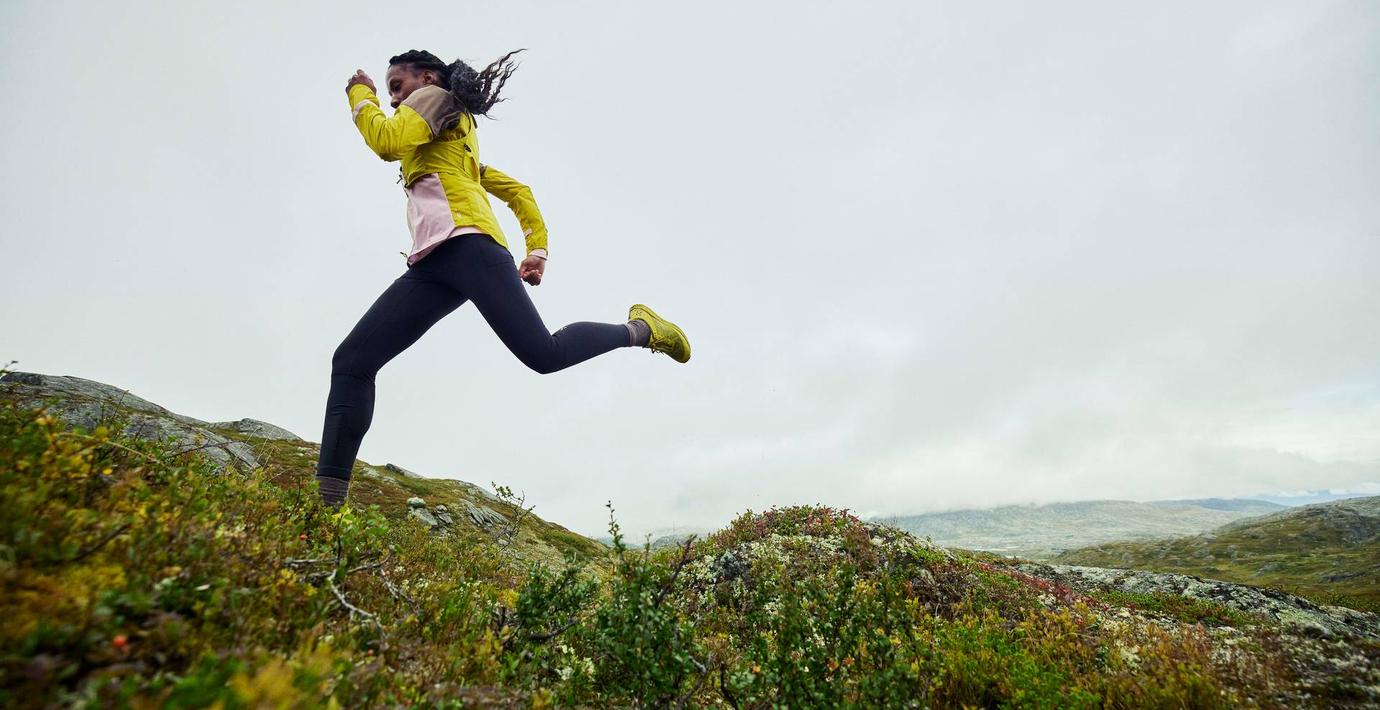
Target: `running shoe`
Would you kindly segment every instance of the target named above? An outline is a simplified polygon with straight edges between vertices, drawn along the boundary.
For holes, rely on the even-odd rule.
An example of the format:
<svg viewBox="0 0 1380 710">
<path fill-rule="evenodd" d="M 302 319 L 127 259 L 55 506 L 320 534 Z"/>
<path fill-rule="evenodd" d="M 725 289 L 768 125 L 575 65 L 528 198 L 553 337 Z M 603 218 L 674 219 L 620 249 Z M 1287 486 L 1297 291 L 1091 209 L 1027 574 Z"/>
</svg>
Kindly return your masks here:
<svg viewBox="0 0 1380 710">
<path fill-rule="evenodd" d="M 641 320 L 649 326 L 651 332 L 648 346 L 652 351 L 664 353 L 680 363 L 687 362 L 691 354 L 691 347 L 687 337 L 679 327 L 660 316 L 643 304 L 634 304 L 629 311 L 628 320 Z"/>
</svg>

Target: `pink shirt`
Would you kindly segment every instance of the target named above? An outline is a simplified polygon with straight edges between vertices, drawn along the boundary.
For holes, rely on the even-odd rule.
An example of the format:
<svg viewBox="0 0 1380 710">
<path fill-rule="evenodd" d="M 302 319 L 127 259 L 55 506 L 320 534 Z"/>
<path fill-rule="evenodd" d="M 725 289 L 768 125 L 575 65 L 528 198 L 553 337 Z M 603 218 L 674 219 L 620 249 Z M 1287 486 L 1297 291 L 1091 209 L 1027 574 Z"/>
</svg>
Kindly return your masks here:
<svg viewBox="0 0 1380 710">
<path fill-rule="evenodd" d="M 412 250 L 407 256 L 408 265 L 414 264 L 447 239 L 464 234 L 485 233 L 473 225 L 456 226 L 450 212 L 450 206 L 437 174 L 428 174 L 419 179 L 409 188 L 404 188 L 408 198 L 407 211 L 408 224 L 412 235 Z M 546 259 L 546 249 L 540 248 L 531 251 L 530 255 Z"/>
<path fill-rule="evenodd" d="M 447 239 L 463 234 L 482 233 L 479 228 L 472 226 L 455 226 L 442 184 L 436 174 L 429 174 L 419 179 L 410 187 L 404 188 L 408 198 L 407 209 L 408 224 L 412 235 L 412 250 L 407 256 L 407 262 L 410 266 L 423 258 L 433 249 Z"/>
</svg>

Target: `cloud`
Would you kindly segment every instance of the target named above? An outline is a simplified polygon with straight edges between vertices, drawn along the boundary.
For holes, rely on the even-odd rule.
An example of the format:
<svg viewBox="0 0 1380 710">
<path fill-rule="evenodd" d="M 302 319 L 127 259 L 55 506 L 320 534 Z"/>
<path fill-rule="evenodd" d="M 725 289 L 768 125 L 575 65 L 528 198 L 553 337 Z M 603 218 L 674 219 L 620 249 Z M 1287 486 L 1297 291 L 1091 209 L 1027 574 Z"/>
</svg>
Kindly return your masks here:
<svg viewBox="0 0 1380 710">
<path fill-rule="evenodd" d="M 430 474 L 523 488 L 544 516 L 592 535 L 604 530 L 609 499 L 629 532 L 679 525 L 717 527 L 743 508 L 812 501 L 883 513 L 1099 497 L 1138 499 L 1240 494 L 1275 488 L 1358 488 L 1380 479 L 1380 290 L 1380 93 L 1380 11 L 1368 3 L 1163 3 L 1134 8 L 894 3 L 571 7 L 530 4 L 418 6 L 427 23 L 378 23 L 374 6 L 253 3 L 211 7 L 132 2 L 117 6 L 5 3 L 0 69 L 23 82 L 23 102 L 0 135 L 0 322 L 6 323 L 3 358 L 27 369 L 106 380 L 183 413 L 215 421 L 254 416 L 318 438 L 332 351 L 381 291 L 401 273 L 408 239 L 394 167 L 360 145 L 341 88 L 357 66 L 379 75 L 387 57 L 412 46 L 480 62 L 529 46 L 496 114 L 480 128 L 483 158 L 532 185 L 552 233 L 548 277 L 531 295 L 551 329 L 577 320 L 621 321 L 629 304 L 644 301 L 687 328 L 696 354 L 686 367 L 643 352 L 617 352 L 550 376 L 534 376 L 512 358 L 469 305 L 455 311 L 379 373 L 375 418 L 360 457 Z M 507 234 L 520 234 L 514 219 L 495 203 Z"/>
</svg>

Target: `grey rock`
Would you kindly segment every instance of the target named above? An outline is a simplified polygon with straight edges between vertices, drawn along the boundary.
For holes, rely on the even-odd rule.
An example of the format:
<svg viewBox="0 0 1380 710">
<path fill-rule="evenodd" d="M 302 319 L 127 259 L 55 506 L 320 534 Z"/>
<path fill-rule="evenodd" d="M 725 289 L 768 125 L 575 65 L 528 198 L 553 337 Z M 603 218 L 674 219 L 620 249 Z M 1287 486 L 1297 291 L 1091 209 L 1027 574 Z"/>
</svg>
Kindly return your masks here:
<svg viewBox="0 0 1380 710">
<path fill-rule="evenodd" d="M 35 373 L 12 371 L 0 377 L 0 381 L 6 382 L 12 384 L 22 384 L 34 386 L 38 386 L 42 384 L 42 376 Z"/>
<path fill-rule="evenodd" d="M 486 500 L 497 503 L 503 502 L 501 499 L 491 492 L 475 484 L 464 481 L 456 481 L 462 488 L 471 494 Z"/>
<path fill-rule="evenodd" d="M 410 509 L 418 509 L 425 508 L 426 504 L 423 498 L 413 496 L 407 500 L 407 504 Z"/>
<path fill-rule="evenodd" d="M 1032 575 L 1063 584 L 1083 592 L 1110 589 L 1135 593 L 1164 593 L 1220 603 L 1243 612 L 1265 614 L 1297 632 L 1316 637 L 1359 636 L 1380 639 L 1380 615 L 1329 606 L 1321 606 L 1300 597 L 1273 589 L 1247 586 L 1190 575 L 1068 565 L 1050 565 L 1024 562 L 1014 567 Z"/>
<path fill-rule="evenodd" d="M 466 514 L 474 524 L 482 529 L 488 530 L 507 523 L 507 518 L 491 508 L 466 501 Z"/>
<path fill-rule="evenodd" d="M 736 548 L 725 552 L 716 559 L 711 566 L 711 571 L 716 582 L 731 582 L 746 577 L 751 568 L 751 562 Z"/>
<path fill-rule="evenodd" d="M 235 431 L 260 438 L 279 440 L 304 441 L 300 437 L 287 430 L 272 424 L 251 418 L 246 418 L 235 421 L 229 422 L 218 422 L 211 425 L 215 427 L 231 429 Z"/>
<path fill-rule="evenodd" d="M 261 464 L 251 447 L 216 433 L 208 422 L 178 414 L 110 385 L 77 377 L 11 371 L 0 378 L 0 393 L 12 398 L 19 407 L 45 408 L 51 415 L 72 427 L 92 430 L 104 423 L 116 428 L 122 419 L 127 420 L 121 434 L 145 440 L 176 440 L 180 451 L 200 451 L 213 465 L 215 471 L 223 473 L 232 465 L 246 471 L 258 468 Z"/>
<path fill-rule="evenodd" d="M 121 410 L 139 411 L 174 419 L 190 426 L 208 426 L 207 422 L 175 414 L 157 405 L 110 385 L 78 377 L 47 375 L 23 372 L 8 372 L 0 380 L 0 388 L 27 406 L 42 406 L 48 398 L 55 399 L 58 410 L 51 413 L 72 425 L 92 429 L 100 422 L 99 416 L 113 416 Z M 79 406 L 82 412 L 95 416 L 82 420 L 72 413 Z"/>
<path fill-rule="evenodd" d="M 438 528 L 441 524 L 433 514 L 424 507 L 415 507 L 409 510 L 409 516 L 419 520 L 431 528 Z"/>
<path fill-rule="evenodd" d="M 408 478 L 420 479 L 425 477 L 391 463 L 386 463 L 383 468 Z"/>
</svg>

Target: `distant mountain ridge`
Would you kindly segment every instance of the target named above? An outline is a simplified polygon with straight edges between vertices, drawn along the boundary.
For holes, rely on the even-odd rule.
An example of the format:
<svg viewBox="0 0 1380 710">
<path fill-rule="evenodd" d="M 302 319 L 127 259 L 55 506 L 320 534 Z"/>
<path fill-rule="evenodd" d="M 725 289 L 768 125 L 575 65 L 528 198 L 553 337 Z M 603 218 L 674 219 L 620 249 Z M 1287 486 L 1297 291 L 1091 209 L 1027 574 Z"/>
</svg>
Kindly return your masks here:
<svg viewBox="0 0 1380 710">
<path fill-rule="evenodd" d="M 1288 509 L 1287 505 L 1255 498 L 1206 498 L 1202 499 L 1183 499 L 1152 501 L 1146 501 L 1147 504 L 1166 507 L 1174 507 L 1193 506 L 1216 510 L 1247 513 L 1253 515 Z"/>
<path fill-rule="evenodd" d="M 1261 493 L 1250 496 L 1251 498 L 1283 504 L 1287 507 L 1297 507 L 1315 503 L 1320 503 L 1351 498 L 1366 497 L 1380 494 L 1380 487 L 1372 482 L 1348 489 L 1328 489 L 1281 492 Z"/>
<path fill-rule="evenodd" d="M 878 516 L 873 519 L 891 524 L 919 536 L 927 536 L 941 546 L 980 550 L 1033 559 L 1049 559 L 1064 551 L 1112 541 L 1167 538 L 1207 531 L 1238 519 L 1281 511 L 1285 506 L 1260 500 L 1209 498 L 1142 502 L 1107 500 L 1007 506 L 989 509 L 953 511 L 906 516 Z"/>
<path fill-rule="evenodd" d="M 1204 533 L 1166 540 L 1135 542 L 1112 542 L 1064 552 L 1053 559 L 1059 563 L 1190 574 L 1247 584 L 1267 586 L 1325 597 L 1339 595 L 1361 600 L 1364 604 L 1380 604 L 1380 495 L 1317 503 L 1228 523 Z"/>
<path fill-rule="evenodd" d="M 1328 534 L 1334 535 L 1335 539 L 1326 541 L 1344 544 L 1362 544 L 1380 536 L 1380 496 L 1342 499 L 1315 503 L 1229 523 L 1212 532 L 1213 536 L 1256 529 L 1265 530 L 1283 523 L 1294 521 L 1309 521 L 1328 530 Z M 1305 530 L 1305 534 L 1319 532 Z"/>
</svg>

